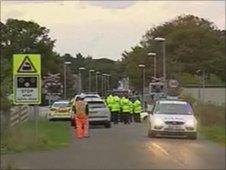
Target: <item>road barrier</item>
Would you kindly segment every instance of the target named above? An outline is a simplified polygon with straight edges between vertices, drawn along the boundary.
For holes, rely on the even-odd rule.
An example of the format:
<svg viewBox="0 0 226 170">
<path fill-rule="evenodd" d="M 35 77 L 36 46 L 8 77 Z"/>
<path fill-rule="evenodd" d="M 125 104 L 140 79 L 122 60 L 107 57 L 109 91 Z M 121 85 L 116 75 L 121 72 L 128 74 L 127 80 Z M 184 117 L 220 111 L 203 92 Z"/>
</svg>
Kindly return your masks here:
<svg viewBox="0 0 226 170">
<path fill-rule="evenodd" d="M 10 114 L 9 123 L 10 127 L 12 127 L 16 125 L 17 124 L 27 121 L 29 117 L 29 106 L 25 105 L 21 105 L 23 106 L 14 106 L 14 107 L 10 109 Z"/>
</svg>

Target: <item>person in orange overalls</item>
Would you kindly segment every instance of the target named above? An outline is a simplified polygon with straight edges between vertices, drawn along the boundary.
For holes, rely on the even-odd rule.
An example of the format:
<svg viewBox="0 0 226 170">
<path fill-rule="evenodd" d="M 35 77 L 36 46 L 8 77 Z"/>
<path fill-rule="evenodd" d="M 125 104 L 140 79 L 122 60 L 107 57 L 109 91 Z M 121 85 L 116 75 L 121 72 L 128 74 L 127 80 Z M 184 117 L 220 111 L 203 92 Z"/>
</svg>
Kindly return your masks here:
<svg viewBox="0 0 226 170">
<path fill-rule="evenodd" d="M 77 97 L 77 98 L 74 105 L 74 114 L 75 112 L 74 121 L 76 126 L 75 127 L 74 132 L 75 134 L 78 138 L 89 137 L 88 128 L 89 128 L 88 123 L 88 106 L 84 100 L 85 99 L 81 96 L 79 97 Z"/>
</svg>

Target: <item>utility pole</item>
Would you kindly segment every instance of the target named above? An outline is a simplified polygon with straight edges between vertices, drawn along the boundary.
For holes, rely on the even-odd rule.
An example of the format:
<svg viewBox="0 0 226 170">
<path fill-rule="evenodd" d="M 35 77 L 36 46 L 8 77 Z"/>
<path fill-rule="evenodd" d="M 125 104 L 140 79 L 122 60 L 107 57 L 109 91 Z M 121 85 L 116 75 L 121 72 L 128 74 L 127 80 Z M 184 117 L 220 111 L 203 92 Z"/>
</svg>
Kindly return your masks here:
<svg viewBox="0 0 226 170">
<path fill-rule="evenodd" d="M 82 88 L 82 70 L 87 70 L 83 67 L 79 67 L 79 95 L 81 93 L 83 89 Z"/>
<path fill-rule="evenodd" d="M 163 58 L 163 74 L 164 88 L 165 96 L 167 93 L 167 89 L 166 74 L 166 51 L 165 47 L 166 49 L 165 45 L 166 47 L 165 42 L 165 38 L 157 37 L 153 39 L 156 41 L 162 42 L 162 46 Z"/>
<path fill-rule="evenodd" d="M 139 64 L 138 67 L 142 69 L 142 104 L 144 110 L 145 108 L 145 65 L 143 64 Z"/>
<path fill-rule="evenodd" d="M 92 90 L 92 72 L 94 72 L 93 68 L 92 70 L 89 70 L 89 92 L 93 91 Z"/>
<path fill-rule="evenodd" d="M 98 93 L 99 92 L 98 87 L 98 76 L 100 73 L 101 72 L 96 72 L 96 92 Z"/>
<path fill-rule="evenodd" d="M 65 63 L 64 61 L 64 98 L 65 100 L 67 96 L 66 91 L 67 90 L 66 85 L 67 82 L 66 79 L 67 74 L 66 76 L 67 68 L 66 66 L 71 64 L 71 62 L 70 61 L 66 61 Z"/>
</svg>

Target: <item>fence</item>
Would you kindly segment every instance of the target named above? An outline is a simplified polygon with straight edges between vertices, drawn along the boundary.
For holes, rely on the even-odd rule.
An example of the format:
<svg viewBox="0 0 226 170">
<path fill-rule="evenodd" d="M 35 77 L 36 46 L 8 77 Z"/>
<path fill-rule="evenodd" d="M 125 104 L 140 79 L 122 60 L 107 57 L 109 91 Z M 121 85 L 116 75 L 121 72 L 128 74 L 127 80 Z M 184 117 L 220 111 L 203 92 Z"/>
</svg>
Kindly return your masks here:
<svg viewBox="0 0 226 170">
<path fill-rule="evenodd" d="M 25 105 L 21 105 L 23 106 L 15 106 L 10 109 L 9 125 L 11 127 L 15 126 L 16 124 L 24 122 L 28 120 L 29 116 L 29 106 Z"/>
</svg>

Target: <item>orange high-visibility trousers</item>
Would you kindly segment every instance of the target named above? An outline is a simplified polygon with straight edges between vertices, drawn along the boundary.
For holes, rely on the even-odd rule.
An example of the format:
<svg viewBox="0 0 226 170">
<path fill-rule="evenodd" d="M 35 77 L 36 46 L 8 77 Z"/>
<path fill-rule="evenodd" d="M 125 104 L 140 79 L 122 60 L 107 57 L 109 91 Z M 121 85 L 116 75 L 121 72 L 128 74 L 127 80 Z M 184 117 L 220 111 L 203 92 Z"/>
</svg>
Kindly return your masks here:
<svg viewBox="0 0 226 170">
<path fill-rule="evenodd" d="M 75 131 L 74 131 L 76 136 L 79 138 L 83 138 L 84 136 L 85 131 L 86 119 L 85 117 L 81 117 L 75 116 L 75 122 L 76 124 Z"/>
</svg>

